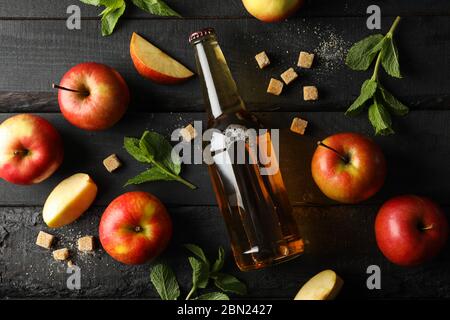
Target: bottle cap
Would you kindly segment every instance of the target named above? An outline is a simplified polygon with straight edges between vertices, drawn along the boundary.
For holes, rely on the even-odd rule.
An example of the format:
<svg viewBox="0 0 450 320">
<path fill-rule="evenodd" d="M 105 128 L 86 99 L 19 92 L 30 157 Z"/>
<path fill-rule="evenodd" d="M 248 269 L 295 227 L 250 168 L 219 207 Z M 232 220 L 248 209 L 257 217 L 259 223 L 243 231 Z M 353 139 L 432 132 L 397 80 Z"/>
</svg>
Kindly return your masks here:
<svg viewBox="0 0 450 320">
<path fill-rule="evenodd" d="M 189 37 L 189 41 L 192 45 L 197 40 L 205 36 L 215 34 L 215 30 L 212 28 L 206 28 L 192 33 Z"/>
</svg>

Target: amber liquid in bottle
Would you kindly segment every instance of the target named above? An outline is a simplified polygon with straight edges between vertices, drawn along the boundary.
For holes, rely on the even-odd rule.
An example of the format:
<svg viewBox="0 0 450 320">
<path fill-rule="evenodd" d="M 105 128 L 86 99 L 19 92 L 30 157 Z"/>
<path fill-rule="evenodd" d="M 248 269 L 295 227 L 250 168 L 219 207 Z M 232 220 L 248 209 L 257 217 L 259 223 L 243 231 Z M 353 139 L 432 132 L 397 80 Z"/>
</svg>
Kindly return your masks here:
<svg viewBox="0 0 450 320">
<path fill-rule="evenodd" d="M 219 46 L 213 29 L 205 29 L 191 35 L 190 40 L 195 49 L 197 66 L 201 82 L 208 114 L 208 129 L 214 129 L 210 143 L 212 162 L 208 167 L 219 206 L 227 227 L 235 260 L 239 268 L 244 271 L 258 269 L 294 258 L 303 252 L 303 245 L 278 165 L 269 131 L 264 131 L 262 125 L 255 116 L 246 110 L 223 54 Z M 252 143 L 242 134 L 252 128 L 257 134 Z M 262 174 L 262 170 L 274 165 L 277 169 L 271 174 Z"/>
</svg>

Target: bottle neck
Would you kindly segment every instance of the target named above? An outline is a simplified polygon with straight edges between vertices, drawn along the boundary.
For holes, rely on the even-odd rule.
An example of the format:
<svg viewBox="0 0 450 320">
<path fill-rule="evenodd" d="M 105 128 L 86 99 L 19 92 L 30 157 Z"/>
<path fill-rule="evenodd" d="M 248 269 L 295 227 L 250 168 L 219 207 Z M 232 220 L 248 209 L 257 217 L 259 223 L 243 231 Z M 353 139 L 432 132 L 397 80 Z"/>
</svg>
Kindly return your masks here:
<svg viewBox="0 0 450 320">
<path fill-rule="evenodd" d="M 238 92 L 236 84 L 232 76 L 221 49 L 214 35 L 208 35 L 194 44 L 197 67 L 201 81 L 204 98 L 209 116 L 215 119 L 226 113 L 233 113 L 245 109 L 244 104 Z"/>
</svg>

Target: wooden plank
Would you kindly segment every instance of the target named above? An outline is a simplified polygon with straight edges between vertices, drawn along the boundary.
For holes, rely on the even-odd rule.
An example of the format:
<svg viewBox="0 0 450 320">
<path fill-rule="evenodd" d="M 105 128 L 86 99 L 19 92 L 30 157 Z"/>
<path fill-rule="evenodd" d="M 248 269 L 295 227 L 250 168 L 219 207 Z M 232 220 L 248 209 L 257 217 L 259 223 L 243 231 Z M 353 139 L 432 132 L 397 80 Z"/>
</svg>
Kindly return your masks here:
<svg viewBox="0 0 450 320">
<path fill-rule="evenodd" d="M 181 184 L 173 182 L 156 182 L 134 187 L 121 188 L 127 179 L 147 168 L 130 158 L 122 147 L 123 136 L 140 136 L 144 129 L 148 129 L 163 133 L 168 137 L 174 129 L 179 128 L 195 120 L 202 120 L 204 115 L 199 113 L 161 114 L 144 114 L 130 113 L 112 129 L 104 132 L 86 132 L 69 125 L 60 114 L 42 114 L 45 118 L 49 119 L 62 134 L 65 142 L 66 156 L 62 167 L 51 178 L 36 186 L 18 186 L 0 181 L 0 206 L 39 206 L 43 204 L 51 189 L 62 179 L 74 173 L 82 171 L 90 174 L 98 184 L 100 189 L 96 205 L 107 205 L 113 198 L 126 191 L 139 189 L 154 193 L 169 205 L 215 205 L 216 203 L 205 165 L 185 165 L 181 174 L 200 188 L 191 190 Z M 366 203 L 378 204 L 395 195 L 406 193 L 415 193 L 429 196 L 444 204 L 449 204 L 450 187 L 447 182 L 450 178 L 450 151 L 448 142 L 450 137 L 450 111 L 423 112 L 413 112 L 407 117 L 395 120 L 395 129 L 399 132 L 394 136 L 374 138 L 384 150 L 388 163 L 388 178 L 382 191 Z M 257 114 L 271 128 L 281 128 L 280 147 L 280 164 L 291 200 L 296 205 L 332 205 L 333 202 L 325 198 L 312 180 L 310 172 L 310 162 L 317 141 L 337 132 L 350 131 L 359 132 L 371 136 L 374 132 L 365 116 L 354 119 L 347 118 L 341 113 L 321 112 L 288 113 L 273 112 Z M 110 174 L 103 168 L 102 160 L 111 153 L 116 153 L 126 165 L 116 173 Z M 310 122 L 305 136 L 295 135 L 288 130 L 292 117 L 299 115 Z M 0 114 L 1 122 L 11 114 Z"/>
<path fill-rule="evenodd" d="M 38 2 L 31 0 L 4 0 L 0 9 L 0 18 L 42 18 L 46 19 L 65 18 L 67 17 L 66 11 L 68 6 L 75 4 L 81 8 L 82 18 L 87 19 L 97 18 L 102 9 L 92 6 L 84 4 L 78 1 L 68 0 L 60 0 L 56 1 L 50 0 L 42 0 Z M 165 2 L 179 12 L 182 16 L 187 18 L 206 17 L 235 16 L 237 17 L 246 16 L 246 11 L 239 0 L 231 0 L 226 2 L 218 0 L 207 1 L 197 0 L 169 0 Z M 127 9 L 125 15 L 128 18 L 135 18 L 158 19 L 160 18 L 138 9 L 129 1 L 127 1 Z"/>
<path fill-rule="evenodd" d="M 365 16 L 368 5 L 377 4 L 381 7 L 382 14 L 386 16 L 399 15 L 415 15 L 419 14 L 434 15 L 450 14 L 450 6 L 447 1 L 435 0 L 429 0 L 425 3 L 419 0 L 404 2 L 385 3 L 366 0 L 355 2 L 348 0 L 343 1 L 311 0 L 307 0 L 307 3 L 297 16 Z M 98 16 L 100 9 L 70 0 L 60 0 L 56 1 L 48 0 L 40 0 L 39 2 L 31 0 L 3 0 L 0 9 L 0 18 L 66 18 L 66 8 L 73 4 L 79 4 L 82 9 L 82 14 L 84 18 L 94 18 Z M 241 0 L 229 0 L 225 1 L 217 0 L 210 0 L 206 1 L 200 0 L 167 0 L 166 2 L 179 12 L 185 17 L 189 18 L 210 17 L 240 17 L 245 18 L 250 17 L 243 6 Z M 125 15 L 129 18 L 154 18 L 154 17 L 137 9 L 130 3 L 127 11 Z"/>
<path fill-rule="evenodd" d="M 316 273 L 324 269 L 332 268 L 344 279 L 345 284 L 339 299 L 364 298 L 450 298 L 450 288 L 447 284 L 450 279 L 449 251 L 445 252 L 433 262 L 414 268 L 400 268 L 389 263 L 378 251 L 374 237 L 373 223 L 378 208 L 373 206 L 335 207 L 326 208 L 297 207 L 295 213 L 299 228 L 308 244 L 304 255 L 292 261 L 270 268 L 254 272 L 239 272 L 233 261 L 224 224 L 216 207 L 196 207 L 168 208 L 174 222 L 174 236 L 168 249 L 161 257 L 175 270 L 184 297 L 190 289 L 191 273 L 187 260 L 187 254 L 181 245 L 185 243 L 196 243 L 204 248 L 209 257 L 214 260 L 218 246 L 224 246 L 227 260 L 224 271 L 234 274 L 248 285 L 250 298 L 264 298 L 291 299 L 303 283 Z M 103 207 L 94 207 L 73 224 L 59 229 L 48 230 L 41 219 L 41 207 L 16 208 L 0 207 L 0 297 L 17 298 L 144 298 L 157 298 L 149 280 L 150 263 L 140 266 L 126 266 L 116 262 L 103 251 L 97 239 L 98 249 L 92 254 L 79 254 L 76 249 L 76 239 L 84 235 L 98 235 L 98 224 L 103 211 Z M 71 249 L 73 262 L 81 268 L 81 290 L 68 290 L 66 286 L 67 276 L 65 264 L 53 261 L 50 252 L 35 246 L 35 238 L 41 229 L 56 235 L 58 240 L 56 248 L 66 246 Z M 366 270 L 369 265 L 379 265 L 382 273 L 382 290 L 368 290 L 366 286 L 367 275 Z M 446 213 L 450 212 L 450 207 L 445 207 Z"/>
<path fill-rule="evenodd" d="M 58 98 L 56 92 L 0 92 L 0 110 L 4 113 L 18 113 L 22 112 L 27 113 L 31 112 L 50 113 L 59 111 Z M 343 113 L 352 101 L 345 102 L 328 105 L 324 105 L 319 102 L 317 106 L 315 104 L 310 106 L 306 105 L 276 105 L 272 107 L 268 105 L 263 107 L 259 104 L 247 104 L 247 109 L 254 112 L 269 112 L 274 111 L 293 112 L 297 111 L 304 112 L 324 112 L 345 106 L 342 110 Z M 414 111 L 429 110 L 429 111 L 438 110 L 446 110 L 450 108 L 450 94 L 430 97 L 421 97 L 403 98 L 402 101 L 411 101 L 410 103 L 404 102 L 407 105 Z M 159 104 L 151 107 L 151 112 L 204 112 L 205 105 L 179 105 L 175 104 L 167 106 L 164 101 Z M 134 112 L 145 112 L 149 111 L 148 104 L 154 104 L 151 102 L 144 102 L 150 97 L 134 97 L 130 105 L 130 109 Z M 171 96 L 168 100 L 172 103 L 179 98 Z"/>
<path fill-rule="evenodd" d="M 4 113 L 34 112 L 38 112 L 42 113 L 59 111 L 58 97 L 56 92 L 22 92 L 14 91 L 0 92 L 0 111 Z M 140 90 L 132 89 L 135 93 L 130 104 L 130 108 L 135 112 L 204 112 L 205 104 L 191 104 L 187 101 L 181 105 L 178 96 L 171 96 L 163 100 L 161 99 L 157 105 L 151 100 L 153 98 L 146 95 L 141 96 Z M 247 104 L 247 109 L 255 112 L 268 111 L 326 111 L 335 109 L 345 111 L 352 101 L 345 101 L 333 103 L 329 97 L 325 97 L 327 104 L 320 101 L 314 103 L 298 105 L 294 103 L 279 105 L 275 102 L 271 105 L 262 101 L 257 104 L 253 103 Z M 444 94 L 433 96 L 422 96 L 402 97 L 403 102 L 413 110 L 446 110 L 450 108 L 450 94 Z M 276 98 L 268 97 L 267 95 L 267 99 L 276 100 Z M 196 90 L 196 88 L 191 89 Z"/>
<path fill-rule="evenodd" d="M 97 21 L 83 21 L 82 31 L 69 31 L 64 28 L 64 21 L 0 21 L 0 75 L 0 111 L 58 111 L 55 96 L 50 94 L 52 82 L 57 82 L 72 65 L 84 61 L 98 61 L 116 68 L 126 79 L 132 91 L 134 109 L 149 111 L 201 111 L 203 103 L 197 78 L 179 86 L 163 86 L 154 84 L 140 77 L 135 70 L 129 57 L 129 39 L 133 31 L 139 32 L 191 68 L 195 69 L 193 52 L 186 40 L 189 32 L 208 26 L 216 28 L 224 52 L 245 101 L 253 108 L 260 110 L 269 110 L 275 107 L 288 111 L 344 110 L 359 93 L 361 82 L 370 76 L 369 72 L 355 72 L 348 69 L 343 62 L 346 52 L 352 43 L 371 33 L 365 29 L 365 18 L 311 18 L 278 24 L 262 24 L 254 20 L 208 20 L 145 21 L 125 20 L 111 37 L 101 37 Z M 408 17 L 401 22 L 397 37 L 404 80 L 386 79 L 384 84 L 415 109 L 448 109 L 450 102 L 447 71 L 450 67 L 449 55 L 450 51 L 450 20 L 445 17 Z M 294 83 L 279 97 L 271 96 L 265 92 L 270 77 L 277 76 L 288 67 L 295 65 L 299 50 L 314 50 L 318 56 L 317 65 L 312 70 L 300 70 L 300 79 Z M 320 101 L 311 103 L 302 101 L 301 87 L 307 84 L 315 84 L 319 87 Z M 261 50 L 267 50 L 274 64 L 266 70 L 259 70 L 254 60 L 254 55 Z M 20 92 L 46 92 L 34 99 L 49 102 L 44 108 L 43 103 L 30 104 L 26 98 L 21 97 Z M 385 18 L 383 23 L 384 32 L 392 22 L 392 18 Z"/>
</svg>

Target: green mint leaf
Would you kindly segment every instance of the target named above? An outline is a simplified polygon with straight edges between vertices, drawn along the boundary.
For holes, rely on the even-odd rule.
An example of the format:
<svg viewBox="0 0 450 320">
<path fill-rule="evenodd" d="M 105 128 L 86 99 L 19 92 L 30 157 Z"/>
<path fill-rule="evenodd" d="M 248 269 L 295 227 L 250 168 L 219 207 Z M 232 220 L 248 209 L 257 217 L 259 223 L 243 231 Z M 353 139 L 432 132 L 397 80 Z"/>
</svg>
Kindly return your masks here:
<svg viewBox="0 0 450 320">
<path fill-rule="evenodd" d="M 352 104 L 347 110 L 345 114 L 351 116 L 358 114 L 362 109 L 364 105 L 369 99 L 373 97 L 377 89 L 378 85 L 377 81 L 372 79 L 369 79 L 364 82 L 361 88 L 360 94 L 359 96 Z"/>
<path fill-rule="evenodd" d="M 369 119 L 371 123 L 375 130 L 375 135 L 389 135 L 394 133 L 392 127 L 392 121 L 389 112 L 385 109 L 383 105 L 376 101 L 375 99 L 373 104 L 369 107 L 368 114 Z"/>
<path fill-rule="evenodd" d="M 398 51 L 396 46 L 392 38 L 393 37 L 387 37 L 382 49 L 381 54 L 381 63 L 384 69 L 390 76 L 398 78 L 402 78 L 400 71 Z"/>
<path fill-rule="evenodd" d="M 119 19 L 123 14 L 125 10 L 126 6 L 125 1 L 121 0 L 121 5 L 117 7 L 116 6 L 108 7 L 101 13 L 102 18 L 101 19 L 101 25 L 102 35 L 105 36 L 111 35 Z"/>
<path fill-rule="evenodd" d="M 116 9 L 122 7 L 125 1 L 123 0 L 100 0 L 100 5 L 102 5 L 106 7 L 114 8 Z"/>
<path fill-rule="evenodd" d="M 140 143 L 141 149 L 145 150 L 154 157 L 154 160 L 161 163 L 164 167 L 174 174 L 179 175 L 181 171 L 181 162 L 180 157 L 176 155 L 172 156 L 172 146 L 161 134 L 154 132 L 146 131 L 141 138 Z"/>
<path fill-rule="evenodd" d="M 143 10 L 152 14 L 160 16 L 172 16 L 181 17 L 181 15 L 168 6 L 164 1 L 160 0 L 132 0 L 133 4 Z"/>
<path fill-rule="evenodd" d="M 219 247 L 218 254 L 218 256 L 216 260 L 213 265 L 211 272 L 213 273 L 217 273 L 218 272 L 223 268 L 225 257 L 225 255 L 223 247 Z"/>
<path fill-rule="evenodd" d="M 125 137 L 124 140 L 124 147 L 129 154 L 134 157 L 137 161 L 146 163 L 150 162 L 151 159 L 142 151 L 139 145 L 140 142 L 139 139 L 129 137 Z"/>
<path fill-rule="evenodd" d="M 209 271 L 210 263 L 203 251 L 199 246 L 192 244 L 186 244 L 183 246 L 197 257 L 205 264 L 207 265 L 208 273 Z"/>
<path fill-rule="evenodd" d="M 381 96 L 382 99 L 390 110 L 391 111 L 396 115 L 401 116 L 403 116 L 409 113 L 409 108 L 402 103 L 383 87 L 381 86 L 380 85 L 379 89 Z"/>
<path fill-rule="evenodd" d="M 208 285 L 209 275 L 209 269 L 207 265 L 203 262 L 194 257 L 188 257 L 189 261 L 193 271 L 192 280 L 192 284 L 194 288 L 204 288 Z"/>
<path fill-rule="evenodd" d="M 226 274 L 220 273 L 214 276 L 214 283 L 216 287 L 225 292 L 232 293 L 240 295 L 244 295 L 247 293 L 247 289 L 246 285 L 239 280 L 233 276 Z"/>
<path fill-rule="evenodd" d="M 229 298 L 226 294 L 219 292 L 210 292 L 212 293 L 208 293 L 201 295 L 194 299 L 195 300 L 230 300 Z"/>
<path fill-rule="evenodd" d="M 102 35 L 105 36 L 111 35 L 119 19 L 123 14 L 126 8 L 126 4 L 124 0 L 79 0 L 82 2 L 89 5 L 99 6 L 103 6 L 106 8 L 100 13 L 101 19 L 101 25 Z"/>
<path fill-rule="evenodd" d="M 384 40 L 384 36 L 380 34 L 376 34 L 367 37 L 356 43 L 350 48 L 346 58 L 346 65 L 354 70 L 367 70 L 371 64 L 377 53 L 382 48 L 378 45 Z"/>
<path fill-rule="evenodd" d="M 158 167 L 153 167 L 149 169 L 128 180 L 125 185 L 125 186 L 132 185 L 136 185 L 148 182 L 155 181 L 170 181 L 175 180 L 172 176 L 168 175 Z"/>
<path fill-rule="evenodd" d="M 153 167 L 128 181 L 125 185 L 134 184 L 139 184 L 147 181 L 166 180 L 174 180 L 182 183 L 192 189 L 196 189 L 196 186 L 179 176 L 181 169 L 181 161 L 178 155 L 172 155 L 172 145 L 161 135 L 154 132 L 145 131 L 141 138 L 142 139 L 130 138 L 124 138 L 124 146 L 128 153 L 134 157 L 138 161 L 152 164 Z"/>
<path fill-rule="evenodd" d="M 157 291 L 160 296 L 162 300 L 176 300 L 180 296 L 180 292 L 179 285 L 173 272 L 171 268 L 164 264 L 156 264 L 152 269 L 150 278 L 153 285 Z"/>
<path fill-rule="evenodd" d="M 157 150 L 157 146 L 153 145 L 152 139 L 150 136 L 154 134 L 149 132 L 150 131 L 145 131 L 138 143 L 139 145 L 140 150 L 148 157 L 154 161 L 156 156 Z"/>
</svg>

